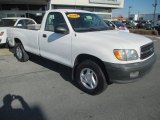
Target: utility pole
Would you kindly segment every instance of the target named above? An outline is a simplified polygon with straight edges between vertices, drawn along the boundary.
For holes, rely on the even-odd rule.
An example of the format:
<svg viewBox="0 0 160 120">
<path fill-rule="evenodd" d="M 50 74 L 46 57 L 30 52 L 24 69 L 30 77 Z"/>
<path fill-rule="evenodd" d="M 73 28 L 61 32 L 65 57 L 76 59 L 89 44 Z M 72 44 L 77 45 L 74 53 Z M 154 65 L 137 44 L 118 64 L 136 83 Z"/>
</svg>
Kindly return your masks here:
<svg viewBox="0 0 160 120">
<path fill-rule="evenodd" d="M 153 19 L 153 26 L 155 23 L 156 11 L 156 10 L 158 3 L 157 5 L 157 0 L 155 0 L 155 2 L 156 3 L 152 4 L 154 8 L 154 12 Z"/>
<path fill-rule="evenodd" d="M 138 19 L 136 20 L 139 20 L 140 16 L 140 12 L 138 10 Z"/>
<path fill-rule="evenodd" d="M 131 11 L 132 6 L 129 6 L 128 18 L 129 19 Z"/>
</svg>

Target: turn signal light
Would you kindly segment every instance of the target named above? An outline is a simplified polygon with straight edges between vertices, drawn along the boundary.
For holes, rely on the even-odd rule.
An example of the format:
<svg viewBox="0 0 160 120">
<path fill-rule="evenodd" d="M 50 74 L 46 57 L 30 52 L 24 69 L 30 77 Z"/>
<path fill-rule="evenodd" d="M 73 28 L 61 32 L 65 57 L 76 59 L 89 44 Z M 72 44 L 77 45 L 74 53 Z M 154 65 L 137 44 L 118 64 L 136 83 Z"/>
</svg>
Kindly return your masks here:
<svg viewBox="0 0 160 120">
<path fill-rule="evenodd" d="M 114 50 L 114 53 L 116 57 L 118 60 L 122 60 L 122 56 L 120 52 L 118 50 Z"/>
</svg>

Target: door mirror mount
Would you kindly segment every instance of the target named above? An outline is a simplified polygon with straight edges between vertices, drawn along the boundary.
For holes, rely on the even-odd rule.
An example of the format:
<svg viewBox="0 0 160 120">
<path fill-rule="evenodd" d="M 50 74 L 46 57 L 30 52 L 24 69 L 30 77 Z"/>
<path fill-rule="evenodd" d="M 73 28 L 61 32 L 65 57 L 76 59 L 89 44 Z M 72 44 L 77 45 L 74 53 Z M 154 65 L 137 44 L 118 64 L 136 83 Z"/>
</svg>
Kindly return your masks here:
<svg viewBox="0 0 160 120">
<path fill-rule="evenodd" d="M 56 33 L 65 34 L 69 34 L 69 31 L 67 27 L 61 26 L 55 26 L 54 32 Z"/>
<path fill-rule="evenodd" d="M 18 27 L 22 27 L 22 24 L 17 24 Z"/>
</svg>

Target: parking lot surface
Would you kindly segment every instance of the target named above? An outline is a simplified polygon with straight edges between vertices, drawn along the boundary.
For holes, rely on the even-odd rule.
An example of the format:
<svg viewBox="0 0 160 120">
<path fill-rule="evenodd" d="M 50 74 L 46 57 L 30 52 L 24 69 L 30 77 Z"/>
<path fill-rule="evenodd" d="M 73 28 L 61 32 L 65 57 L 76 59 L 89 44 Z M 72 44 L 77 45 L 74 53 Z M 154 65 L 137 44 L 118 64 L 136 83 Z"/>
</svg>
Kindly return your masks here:
<svg viewBox="0 0 160 120">
<path fill-rule="evenodd" d="M 157 60 L 151 72 L 139 81 L 133 83 L 125 84 L 115 84 L 109 85 L 106 91 L 99 95 L 95 96 L 91 96 L 83 92 L 70 82 L 71 79 L 70 74 L 71 74 L 70 69 L 66 67 L 48 60 L 32 55 L 30 61 L 23 63 L 18 62 L 12 53 L 0 50 L 0 112 L 3 112 L 3 108 L 6 107 L 6 99 L 11 102 L 11 107 L 10 109 L 14 110 L 23 108 L 23 112 L 26 112 L 26 114 L 22 116 L 17 112 L 13 112 L 15 118 L 21 116 L 22 119 L 28 115 L 28 120 L 160 120 L 160 77 L 159 79 L 160 71 L 160 39 L 151 37 L 154 41 Z M 12 100 L 9 99 L 8 94 L 19 96 L 17 97 L 14 96 Z M 8 115 L 10 113 L 5 113 Z M 26 108 L 30 108 L 29 110 Z"/>
</svg>

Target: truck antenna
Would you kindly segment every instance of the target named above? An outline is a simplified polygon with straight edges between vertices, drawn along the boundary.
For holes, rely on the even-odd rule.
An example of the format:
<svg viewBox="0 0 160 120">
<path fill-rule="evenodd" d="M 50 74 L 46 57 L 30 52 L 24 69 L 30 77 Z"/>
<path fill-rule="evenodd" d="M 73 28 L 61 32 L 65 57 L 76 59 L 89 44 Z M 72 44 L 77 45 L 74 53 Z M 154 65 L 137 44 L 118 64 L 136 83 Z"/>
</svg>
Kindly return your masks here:
<svg viewBox="0 0 160 120">
<path fill-rule="evenodd" d="M 75 11 L 77 7 L 77 0 L 75 0 Z"/>
</svg>

